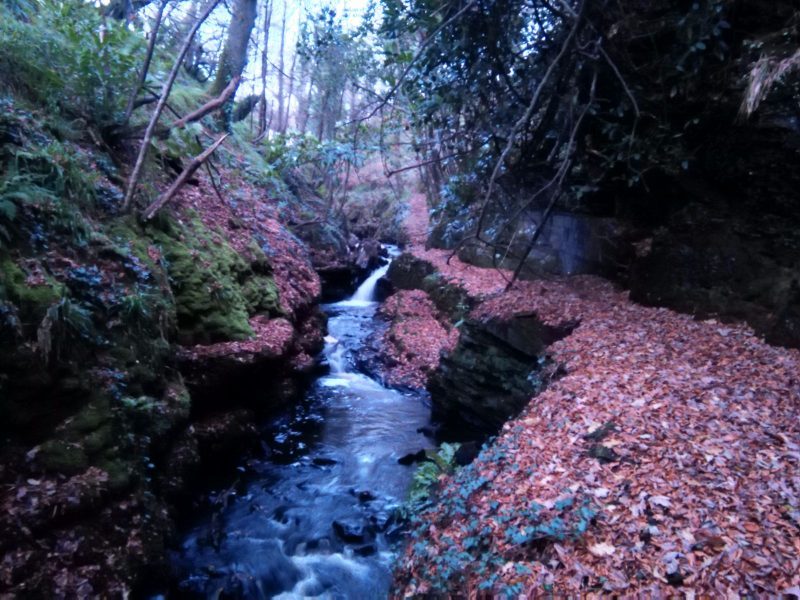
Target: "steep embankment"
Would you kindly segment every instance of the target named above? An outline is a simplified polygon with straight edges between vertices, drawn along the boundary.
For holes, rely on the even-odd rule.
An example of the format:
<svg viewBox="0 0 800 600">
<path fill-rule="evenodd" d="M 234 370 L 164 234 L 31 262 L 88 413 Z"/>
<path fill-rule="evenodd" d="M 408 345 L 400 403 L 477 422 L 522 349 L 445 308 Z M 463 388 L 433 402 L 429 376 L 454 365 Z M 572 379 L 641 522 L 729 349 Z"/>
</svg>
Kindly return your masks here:
<svg viewBox="0 0 800 600">
<path fill-rule="evenodd" d="M 231 151 L 218 174 L 222 197 L 218 196 L 204 173 L 149 225 L 120 212 L 124 174 L 108 154 L 75 134 L 65 135 L 56 117 L 36 112 L 4 98 L 0 122 L 0 404 L 3 442 L 0 452 L 0 553 L 0 593 L 57 597 L 115 596 L 156 581 L 165 565 L 164 549 L 172 528 L 174 511 L 201 473 L 255 441 L 255 414 L 287 401 L 322 343 L 322 319 L 316 307 L 321 287 L 305 246 L 281 224 L 277 201 L 242 175 L 247 159 Z M 157 190 L 171 177 L 154 163 L 148 184 Z M 260 395 L 240 394 L 257 381 Z"/>
<path fill-rule="evenodd" d="M 425 199 L 413 198 L 413 254 L 466 291 L 474 304 L 469 317 L 477 323 L 502 322 L 519 315 L 534 316 L 544 325 L 572 331 L 546 348 L 546 355 L 564 371 L 515 418 L 505 424 L 496 440 L 469 466 L 443 482 L 438 506 L 419 516 L 409 549 L 397 572 L 395 597 L 435 593 L 574 594 L 590 592 L 640 593 L 771 594 L 797 590 L 800 583 L 800 428 L 796 416 L 800 402 L 800 351 L 768 346 L 745 325 L 724 325 L 714 320 L 699 321 L 666 309 L 639 306 L 608 282 L 588 276 L 516 284 L 513 290 L 503 294 L 507 273 L 464 265 L 444 252 L 421 248 Z"/>
</svg>

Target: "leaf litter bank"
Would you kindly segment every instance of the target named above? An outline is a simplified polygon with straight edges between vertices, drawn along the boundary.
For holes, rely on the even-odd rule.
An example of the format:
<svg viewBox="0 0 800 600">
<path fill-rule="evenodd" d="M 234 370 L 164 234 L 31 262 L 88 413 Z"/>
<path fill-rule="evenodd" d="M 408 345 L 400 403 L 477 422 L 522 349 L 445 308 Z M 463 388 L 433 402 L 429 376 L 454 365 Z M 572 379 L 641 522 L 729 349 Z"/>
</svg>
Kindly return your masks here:
<svg viewBox="0 0 800 600">
<path fill-rule="evenodd" d="M 446 279 L 458 283 L 480 301 L 471 316 L 485 319 L 534 312 L 548 325 L 580 322 L 572 334 L 548 347 L 551 358 L 565 367 L 567 374 L 534 399 L 517 418 L 506 423 L 493 445 L 485 449 L 474 463 L 443 482 L 439 504 L 419 517 L 408 551 L 397 568 L 395 597 L 417 596 L 433 592 L 456 594 L 518 594 L 595 592 L 673 594 L 800 594 L 800 351 L 766 345 L 747 326 L 723 324 L 715 320 L 699 321 L 663 308 L 644 307 L 630 302 L 627 294 L 601 278 L 582 276 L 545 281 L 521 281 L 504 294 L 505 281 L 499 272 L 465 265 L 445 251 L 423 249 L 426 210 L 424 197 L 415 194 L 407 223 L 415 255 L 433 263 Z"/>
</svg>

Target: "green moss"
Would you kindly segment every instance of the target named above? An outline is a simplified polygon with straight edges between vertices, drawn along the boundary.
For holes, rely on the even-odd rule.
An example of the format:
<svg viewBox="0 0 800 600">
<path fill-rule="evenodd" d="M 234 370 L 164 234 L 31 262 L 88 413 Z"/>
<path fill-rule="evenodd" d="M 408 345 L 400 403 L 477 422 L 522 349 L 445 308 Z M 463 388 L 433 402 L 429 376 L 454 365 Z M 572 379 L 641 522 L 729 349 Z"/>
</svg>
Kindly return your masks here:
<svg viewBox="0 0 800 600">
<path fill-rule="evenodd" d="M 114 439 L 113 434 L 113 430 L 110 424 L 105 424 L 100 427 L 86 436 L 84 440 L 84 447 L 86 452 L 91 455 L 99 453 L 102 450 L 111 446 Z"/>
<path fill-rule="evenodd" d="M 194 213 L 189 213 L 186 223 L 170 220 L 164 230 L 152 230 L 151 236 L 161 249 L 166 261 L 176 305 L 180 342 L 188 344 L 247 339 L 254 334 L 248 323 L 249 316 L 260 312 L 278 313 L 280 309 L 277 288 L 272 278 L 260 273 L 270 266 L 258 247 L 253 250 L 254 259 L 249 263 L 228 244 L 222 231 L 210 231 Z"/>
<path fill-rule="evenodd" d="M 108 486 L 110 491 L 116 493 L 127 490 L 131 486 L 133 469 L 129 463 L 120 459 L 107 459 L 99 462 L 98 467 L 105 471 L 109 475 Z"/>
<path fill-rule="evenodd" d="M 256 242 L 255 240 L 252 240 L 248 246 L 248 252 L 250 256 L 251 266 L 254 272 L 262 274 L 268 274 L 272 272 L 272 266 L 268 258 L 260 246 Z"/>
<path fill-rule="evenodd" d="M 434 272 L 424 277 L 421 282 L 421 289 L 427 292 L 439 310 L 446 314 L 454 321 L 458 321 L 464 318 L 468 315 L 471 303 L 468 295 L 464 289 L 457 285 L 446 282 L 438 272 Z"/>
<path fill-rule="evenodd" d="M 125 256 L 131 254 L 140 260 L 150 270 L 156 272 L 160 270 L 158 265 L 153 261 L 148 252 L 149 243 L 150 241 L 145 232 L 138 224 L 133 217 L 126 217 L 124 218 L 116 219 L 110 223 L 107 229 L 107 236 L 117 249 L 120 256 Z"/>
<path fill-rule="evenodd" d="M 39 463 L 46 471 L 63 473 L 68 475 L 78 473 L 84 471 L 88 466 L 88 459 L 84 450 L 80 444 L 60 439 L 49 440 L 41 445 L 37 458 Z"/>
<path fill-rule="evenodd" d="M 275 314 L 281 311 L 278 288 L 273 279 L 262 275 L 256 275 L 246 280 L 242 287 L 242 291 L 249 314 L 253 314 L 261 312 L 267 312 L 271 314 Z"/>
<path fill-rule="evenodd" d="M 62 297 L 64 290 L 64 286 L 51 280 L 42 285 L 31 286 L 26 283 L 26 275 L 18 265 L 7 255 L 1 255 L 0 260 L 0 299 L 9 300 L 17 306 L 21 319 L 25 322 L 38 323 L 43 317 L 48 308 Z"/>
<path fill-rule="evenodd" d="M 94 400 L 84 407 L 71 421 L 69 425 L 69 429 L 74 431 L 78 434 L 84 434 L 96 430 L 107 423 L 110 419 L 110 415 L 108 402 L 105 398 Z"/>
</svg>

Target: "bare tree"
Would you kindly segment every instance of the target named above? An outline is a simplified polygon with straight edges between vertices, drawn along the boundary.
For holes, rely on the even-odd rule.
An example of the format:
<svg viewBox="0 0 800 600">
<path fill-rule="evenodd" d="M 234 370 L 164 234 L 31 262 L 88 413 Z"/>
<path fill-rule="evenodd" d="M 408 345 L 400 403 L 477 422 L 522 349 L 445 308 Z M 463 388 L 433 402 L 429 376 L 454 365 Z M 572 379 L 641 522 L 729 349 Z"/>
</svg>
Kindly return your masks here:
<svg viewBox="0 0 800 600">
<path fill-rule="evenodd" d="M 257 10 L 257 0 L 235 0 L 233 7 L 231 20 L 224 48 L 220 58 L 215 79 L 211 88 L 212 95 L 217 96 L 237 77 L 241 77 L 247 62 L 249 41 L 255 22 Z M 233 97 L 224 105 L 222 112 L 222 122 L 225 128 L 229 129 L 233 106 Z"/>
<path fill-rule="evenodd" d="M 288 74 L 289 84 L 287 96 L 287 102 L 281 129 L 281 133 L 285 133 L 287 129 L 291 111 L 292 99 L 294 94 L 295 74 L 297 59 L 297 52 L 294 52 L 292 60 L 290 70 Z"/>
<path fill-rule="evenodd" d="M 308 124 L 309 116 L 310 112 L 311 96 L 314 86 L 314 81 L 313 77 L 309 75 L 309 63 L 306 61 L 302 61 L 300 79 L 301 90 L 298 96 L 298 106 L 296 124 L 297 129 L 301 134 L 305 134 Z"/>
<path fill-rule="evenodd" d="M 266 96 L 267 78 L 269 66 L 268 54 L 268 50 L 273 4 L 272 0 L 265 0 L 264 7 L 264 38 L 261 53 L 261 82 L 262 88 L 260 96 L 259 112 L 258 133 L 255 139 L 261 139 L 266 135 L 267 127 L 267 113 L 268 109 Z"/>
<path fill-rule="evenodd" d="M 277 101 L 278 105 L 277 126 L 278 131 L 284 131 L 285 109 L 284 85 L 285 77 L 285 60 L 284 56 L 285 50 L 285 42 L 287 18 L 287 2 L 284 2 L 284 8 L 282 20 L 279 55 L 278 82 L 278 94 Z"/>
</svg>

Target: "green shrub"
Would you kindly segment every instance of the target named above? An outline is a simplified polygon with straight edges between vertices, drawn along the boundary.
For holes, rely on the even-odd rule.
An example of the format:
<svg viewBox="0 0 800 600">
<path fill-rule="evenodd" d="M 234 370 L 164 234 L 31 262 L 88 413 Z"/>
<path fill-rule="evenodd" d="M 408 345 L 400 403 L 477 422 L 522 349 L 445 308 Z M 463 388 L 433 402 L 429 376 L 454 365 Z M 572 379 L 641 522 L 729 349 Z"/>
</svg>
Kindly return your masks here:
<svg viewBox="0 0 800 600">
<path fill-rule="evenodd" d="M 454 469 L 454 456 L 461 444 L 455 443 L 443 443 L 438 450 L 432 450 L 426 451 L 427 460 L 422 463 L 416 470 L 409 491 L 407 500 L 401 510 L 402 515 L 407 518 L 420 512 L 432 505 L 432 498 L 441 475 L 452 473 Z"/>
<path fill-rule="evenodd" d="M 37 0 L 34 10 L 25 8 L 16 0 L 10 9 L 8 4 L 0 5 L 0 74 L 0 86 L 23 92 L 33 101 L 53 109 L 64 109 L 99 125 L 106 125 L 117 121 L 126 104 L 127 96 L 137 79 L 137 73 L 143 59 L 144 39 L 126 27 L 124 22 L 104 18 L 94 4 L 76 1 Z M 20 18 L 22 12 L 26 18 Z"/>
</svg>

